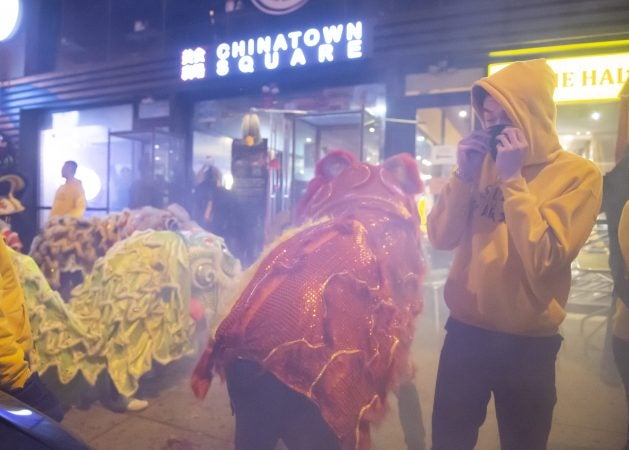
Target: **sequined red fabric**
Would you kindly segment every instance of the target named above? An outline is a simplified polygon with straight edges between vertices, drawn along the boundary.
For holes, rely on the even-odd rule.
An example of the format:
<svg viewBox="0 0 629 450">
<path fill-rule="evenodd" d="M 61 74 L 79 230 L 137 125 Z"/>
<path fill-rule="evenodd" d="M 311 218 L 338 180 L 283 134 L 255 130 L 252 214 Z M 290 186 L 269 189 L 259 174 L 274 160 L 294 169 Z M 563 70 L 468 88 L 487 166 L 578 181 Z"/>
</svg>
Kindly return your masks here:
<svg viewBox="0 0 629 450">
<path fill-rule="evenodd" d="M 222 373 L 227 365 L 237 357 L 255 361 L 291 388 L 312 400 L 319 408 L 323 417 L 341 440 L 343 449 L 365 449 L 369 447 L 369 425 L 382 415 L 387 392 L 409 374 L 408 355 L 414 330 L 414 320 L 421 308 L 421 279 L 424 270 L 419 239 L 419 221 L 415 204 L 398 177 L 407 175 L 376 166 L 354 162 L 333 180 L 321 184 L 303 209 L 305 216 L 317 220 L 290 237 L 282 239 L 261 259 L 228 315 L 219 326 L 213 339 L 194 372 L 192 384 L 197 396 L 205 396 L 213 371 Z M 413 164 L 403 170 L 416 170 Z"/>
</svg>

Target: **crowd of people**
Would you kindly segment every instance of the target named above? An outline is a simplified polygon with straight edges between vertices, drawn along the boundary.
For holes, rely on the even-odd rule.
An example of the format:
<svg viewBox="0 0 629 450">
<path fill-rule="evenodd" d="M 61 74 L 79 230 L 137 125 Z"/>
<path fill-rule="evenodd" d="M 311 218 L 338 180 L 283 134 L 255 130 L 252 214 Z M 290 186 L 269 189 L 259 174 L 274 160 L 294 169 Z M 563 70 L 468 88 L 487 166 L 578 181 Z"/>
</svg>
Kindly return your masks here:
<svg viewBox="0 0 629 450">
<path fill-rule="evenodd" d="M 427 218 L 427 236 L 434 248 L 453 251 L 453 259 L 443 293 L 450 312 L 438 368 L 432 417 L 432 450 L 473 450 L 493 394 L 502 450 L 546 450 L 557 397 L 555 381 L 556 358 L 563 341 L 558 329 L 565 318 L 571 282 L 571 265 L 587 239 L 601 210 L 606 213 L 616 309 L 613 350 L 629 401 L 629 151 L 605 179 L 594 163 L 562 149 L 556 129 L 555 74 L 543 59 L 515 63 L 473 84 L 470 101 L 482 125 L 458 143 L 457 165 Z M 403 419 L 409 450 L 425 449 L 424 435 L 414 436 L 411 429 L 424 430 L 408 357 L 414 320 L 421 307 L 421 280 L 424 272 L 419 237 L 419 219 L 413 198 L 422 189 L 415 162 L 398 156 L 376 167 L 356 160 L 340 151 L 323 158 L 300 206 L 296 228 L 270 246 L 238 291 L 237 299 L 213 335 L 191 378 L 195 395 L 205 396 L 214 372 L 226 376 L 236 420 L 236 450 L 273 450 L 279 438 L 292 450 L 369 448 L 369 425 L 381 417 L 387 393 L 395 392 L 413 411 Z M 24 308 L 23 292 L 3 240 L 0 244 L 0 268 L 3 297 L 0 306 L 0 388 L 59 420 L 64 416 L 59 404 L 28 363 L 34 350 L 27 315 L 15 314 Z M 222 237 L 228 249 L 238 258 L 248 245 L 245 215 L 232 193 L 221 185 L 221 174 L 214 166 L 206 166 L 192 195 L 192 218 L 208 232 Z M 87 207 L 81 182 L 75 178 L 77 164 L 68 160 L 61 171 L 66 183 L 58 189 L 50 215 L 80 217 Z"/>
</svg>

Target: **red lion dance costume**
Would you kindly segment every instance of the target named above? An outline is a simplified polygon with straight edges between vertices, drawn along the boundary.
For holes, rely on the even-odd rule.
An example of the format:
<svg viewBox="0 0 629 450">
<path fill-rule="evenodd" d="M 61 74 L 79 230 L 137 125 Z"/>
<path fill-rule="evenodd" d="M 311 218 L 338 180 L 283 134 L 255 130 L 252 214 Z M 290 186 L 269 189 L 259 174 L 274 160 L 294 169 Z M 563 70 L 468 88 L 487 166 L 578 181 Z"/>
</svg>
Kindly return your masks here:
<svg viewBox="0 0 629 450">
<path fill-rule="evenodd" d="M 255 363 L 261 374 L 271 374 L 286 386 L 314 404 L 344 450 L 369 449 L 369 425 L 384 414 L 386 393 L 409 378 L 411 373 L 408 357 L 414 331 L 414 321 L 421 308 L 421 285 L 424 267 L 420 245 L 419 216 L 413 196 L 423 190 L 415 161 L 408 155 L 397 155 L 376 166 L 356 161 L 348 152 L 333 151 L 318 163 L 316 173 L 299 208 L 300 218 L 310 221 L 277 240 L 250 271 L 248 280 L 199 361 L 192 377 L 192 387 L 198 397 L 203 398 L 207 392 L 214 371 L 229 378 L 229 365 L 243 360 Z"/>
</svg>

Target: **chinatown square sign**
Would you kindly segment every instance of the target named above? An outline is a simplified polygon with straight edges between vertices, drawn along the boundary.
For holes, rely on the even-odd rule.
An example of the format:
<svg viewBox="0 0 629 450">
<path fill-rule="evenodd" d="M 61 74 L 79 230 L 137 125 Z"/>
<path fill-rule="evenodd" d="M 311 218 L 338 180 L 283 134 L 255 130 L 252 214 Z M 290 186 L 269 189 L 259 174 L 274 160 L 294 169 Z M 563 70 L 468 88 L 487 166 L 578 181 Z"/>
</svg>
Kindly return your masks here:
<svg viewBox="0 0 629 450">
<path fill-rule="evenodd" d="M 363 59 L 365 51 L 363 21 L 355 21 L 305 29 L 220 43 L 210 48 L 204 47 L 189 48 L 181 51 L 181 79 L 185 81 L 215 77 L 223 77 L 234 74 L 250 74 L 286 68 L 327 64 L 338 61 Z"/>
</svg>

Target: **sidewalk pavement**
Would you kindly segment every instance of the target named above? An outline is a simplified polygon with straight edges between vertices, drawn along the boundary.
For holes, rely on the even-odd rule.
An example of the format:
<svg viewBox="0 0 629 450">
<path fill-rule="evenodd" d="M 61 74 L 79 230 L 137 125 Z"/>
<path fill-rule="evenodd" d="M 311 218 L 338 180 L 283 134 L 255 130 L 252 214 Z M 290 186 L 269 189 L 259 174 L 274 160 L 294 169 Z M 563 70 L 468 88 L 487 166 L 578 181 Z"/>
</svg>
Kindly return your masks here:
<svg viewBox="0 0 629 450">
<path fill-rule="evenodd" d="M 214 380 L 207 398 L 202 401 L 195 399 L 188 385 L 189 377 L 195 362 L 195 358 L 186 358 L 158 371 L 158 376 L 144 384 L 143 393 L 150 404 L 145 411 L 134 413 L 113 413 L 95 403 L 85 410 L 72 408 L 67 414 L 63 424 L 97 450 L 149 449 L 153 450 L 232 450 L 234 423 L 225 386 L 218 378 Z M 580 313 L 569 313 L 561 331 L 565 339 L 558 357 L 557 370 L 558 398 L 548 450 L 620 450 L 624 444 L 627 421 L 624 393 L 621 385 L 608 385 L 602 381 L 601 370 L 606 318 L 602 316 L 587 317 Z M 424 313 L 418 318 L 413 354 L 418 369 L 415 382 L 419 392 L 427 434 L 427 448 L 430 448 L 430 423 L 435 380 L 439 354 L 444 335 L 443 325 L 447 311 L 440 298 L 435 306 L 432 290 L 426 289 Z M 373 450 L 405 450 L 395 397 L 391 396 L 389 413 L 381 424 L 372 430 Z M 494 410 L 490 407 L 485 424 L 481 429 L 477 450 L 499 450 L 498 436 Z M 280 443 L 278 450 L 285 448 Z"/>
</svg>

